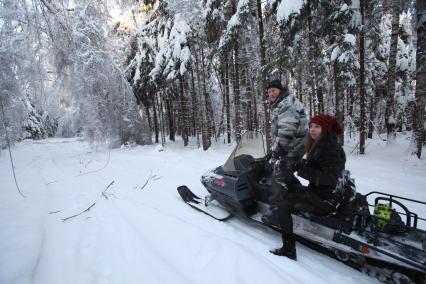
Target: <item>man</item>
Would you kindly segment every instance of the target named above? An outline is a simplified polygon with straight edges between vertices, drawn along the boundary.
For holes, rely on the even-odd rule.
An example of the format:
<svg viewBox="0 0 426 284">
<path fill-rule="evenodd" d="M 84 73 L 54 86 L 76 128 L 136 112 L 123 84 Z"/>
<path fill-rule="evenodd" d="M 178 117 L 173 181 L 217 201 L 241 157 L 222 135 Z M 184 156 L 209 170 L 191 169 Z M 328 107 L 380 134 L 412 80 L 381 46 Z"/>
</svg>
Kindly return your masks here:
<svg viewBox="0 0 426 284">
<path fill-rule="evenodd" d="M 302 158 L 305 152 L 305 138 L 308 131 L 307 124 L 307 117 L 303 106 L 301 102 L 288 92 L 287 88 L 283 87 L 279 80 L 273 80 L 268 84 L 267 89 L 269 102 L 271 106 L 271 135 L 272 139 L 271 156 L 271 162 L 274 168 L 272 184 L 272 190 L 274 193 L 271 197 L 271 202 L 277 202 L 281 199 L 284 190 L 288 190 L 288 186 L 294 181 L 292 169 L 295 162 Z"/>
</svg>

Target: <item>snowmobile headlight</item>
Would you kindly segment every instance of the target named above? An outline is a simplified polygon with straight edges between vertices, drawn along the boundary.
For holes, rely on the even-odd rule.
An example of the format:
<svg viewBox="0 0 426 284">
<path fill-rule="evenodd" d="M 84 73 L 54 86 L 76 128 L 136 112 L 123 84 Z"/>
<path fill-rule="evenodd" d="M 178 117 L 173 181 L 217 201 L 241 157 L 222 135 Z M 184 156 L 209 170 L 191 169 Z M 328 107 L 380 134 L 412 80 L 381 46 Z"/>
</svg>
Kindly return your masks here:
<svg viewBox="0 0 426 284">
<path fill-rule="evenodd" d="M 215 178 L 213 182 L 214 184 L 221 187 L 225 187 L 226 184 L 224 180 L 222 179 Z"/>
</svg>

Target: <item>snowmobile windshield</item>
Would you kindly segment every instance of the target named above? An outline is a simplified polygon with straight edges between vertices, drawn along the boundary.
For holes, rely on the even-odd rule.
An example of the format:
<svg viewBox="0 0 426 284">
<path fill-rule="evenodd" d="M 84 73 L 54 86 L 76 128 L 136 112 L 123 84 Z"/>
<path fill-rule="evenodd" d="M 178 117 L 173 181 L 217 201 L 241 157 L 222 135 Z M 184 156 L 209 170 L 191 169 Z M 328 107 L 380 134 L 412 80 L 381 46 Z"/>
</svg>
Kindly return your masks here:
<svg viewBox="0 0 426 284">
<path fill-rule="evenodd" d="M 259 132 L 253 131 L 248 131 L 243 134 L 240 141 L 231 154 L 224 165 L 222 166 L 223 170 L 228 171 L 236 171 L 234 163 L 235 158 L 241 155 L 249 155 L 256 159 L 263 158 L 266 154 L 266 142 L 263 135 Z"/>
</svg>

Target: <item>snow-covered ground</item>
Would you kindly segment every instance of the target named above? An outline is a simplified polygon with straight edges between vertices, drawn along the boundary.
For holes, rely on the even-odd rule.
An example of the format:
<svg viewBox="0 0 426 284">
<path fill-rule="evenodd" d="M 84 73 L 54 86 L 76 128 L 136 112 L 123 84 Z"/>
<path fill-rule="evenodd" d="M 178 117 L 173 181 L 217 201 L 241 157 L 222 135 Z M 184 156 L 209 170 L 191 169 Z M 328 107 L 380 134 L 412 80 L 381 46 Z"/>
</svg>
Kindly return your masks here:
<svg viewBox="0 0 426 284">
<path fill-rule="evenodd" d="M 77 139 L 50 139 L 42 141 L 23 141 L 12 148 L 19 186 L 27 198 L 21 198 L 15 187 L 7 150 L 0 153 L 0 283 L 37 283 L 46 284 L 69 283 L 207 283 L 377 283 L 373 279 L 298 243 L 298 262 L 270 254 L 268 250 L 280 245 L 280 235 L 273 231 L 235 218 L 222 223 L 195 211 L 183 203 L 176 190 L 177 185 L 187 184 L 196 194 L 204 192 L 199 180 L 202 173 L 224 162 L 234 147 L 218 143 L 205 152 L 193 145 L 184 148 L 181 142 L 169 143 L 164 149 L 157 145 L 117 149 L 93 153 L 87 144 Z M 348 156 L 347 168 L 351 170 L 356 180 L 359 191 L 364 193 L 374 190 L 388 192 L 426 201 L 426 161 L 409 156 L 407 136 L 400 136 L 395 146 L 387 147 L 379 140 L 368 141 L 367 155 L 350 154 L 354 147 L 350 142 L 345 148 Z M 81 212 L 95 203 L 89 211 L 63 222 L 63 219 Z M 102 194 L 113 180 L 112 185 Z"/>
</svg>

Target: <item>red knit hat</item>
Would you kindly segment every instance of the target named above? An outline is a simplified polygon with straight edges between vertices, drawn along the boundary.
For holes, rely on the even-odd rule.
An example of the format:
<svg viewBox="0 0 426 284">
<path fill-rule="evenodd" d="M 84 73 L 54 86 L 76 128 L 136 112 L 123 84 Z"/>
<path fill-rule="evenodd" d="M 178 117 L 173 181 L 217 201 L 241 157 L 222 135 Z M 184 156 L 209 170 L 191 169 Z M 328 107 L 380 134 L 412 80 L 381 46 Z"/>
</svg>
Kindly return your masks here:
<svg viewBox="0 0 426 284">
<path fill-rule="evenodd" d="M 333 131 L 337 134 L 339 135 L 343 133 L 343 129 L 339 122 L 337 121 L 335 117 L 330 115 L 324 114 L 320 115 L 318 115 L 311 118 L 309 122 L 309 126 L 311 123 L 315 123 L 321 126 L 323 133 L 324 131 L 327 135 Z"/>
</svg>

